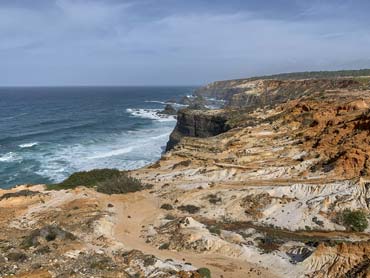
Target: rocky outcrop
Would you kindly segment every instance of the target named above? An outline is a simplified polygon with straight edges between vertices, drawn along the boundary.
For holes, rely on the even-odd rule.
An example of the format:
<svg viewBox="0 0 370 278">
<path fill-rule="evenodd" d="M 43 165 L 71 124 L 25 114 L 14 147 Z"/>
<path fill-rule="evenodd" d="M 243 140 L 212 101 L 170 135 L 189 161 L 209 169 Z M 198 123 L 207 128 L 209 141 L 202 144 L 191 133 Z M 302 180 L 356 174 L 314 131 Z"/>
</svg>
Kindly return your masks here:
<svg viewBox="0 0 370 278">
<path fill-rule="evenodd" d="M 186 96 L 181 99 L 180 104 L 188 106 L 187 107 L 187 108 L 195 110 L 203 110 L 208 109 L 205 107 L 209 104 L 212 104 L 207 99 L 201 96 L 197 96 L 193 97 Z"/>
<path fill-rule="evenodd" d="M 314 254 L 304 263 L 308 269 L 313 270 L 305 277 L 314 278 L 334 278 L 339 277 L 362 278 L 370 277 L 370 244 L 367 242 L 362 242 L 360 243 L 341 243 L 333 247 L 322 244 L 318 247 Z"/>
<path fill-rule="evenodd" d="M 171 105 L 169 104 L 167 104 L 163 110 L 159 112 L 158 113 L 158 114 L 163 115 L 176 115 L 177 113 L 176 109 Z"/>
<path fill-rule="evenodd" d="M 177 119 L 177 124 L 173 132 L 171 133 L 169 141 L 166 148 L 167 151 L 171 150 L 174 146 L 178 144 L 183 137 L 198 137 L 202 138 L 214 136 L 227 131 L 229 127 L 227 123 L 228 118 L 225 112 L 221 111 L 213 110 L 203 110 L 183 109 L 178 112 Z"/>
<path fill-rule="evenodd" d="M 163 260 L 154 255 L 130 248 L 120 242 L 116 237 L 113 227 L 118 222 L 112 216 L 116 214 L 115 208 L 126 201 L 116 201 L 108 196 L 88 189 L 74 189 L 69 192 L 64 191 L 46 192 L 43 185 L 33 187 L 38 196 L 24 193 L 27 187 L 23 186 L 8 190 L 0 190 L 0 196 L 12 196 L 0 199 L 0 277 L 33 278 L 68 277 L 80 278 L 93 277 L 112 277 L 123 278 L 138 277 L 155 278 L 159 277 L 168 278 L 202 278 L 196 268 L 176 260 Z M 121 216 L 117 219 L 129 219 Z"/>
<path fill-rule="evenodd" d="M 196 90 L 194 94 L 197 96 L 220 99 L 225 100 L 229 100 L 233 95 L 238 93 L 243 92 L 243 88 L 239 88 L 238 85 L 239 85 L 241 81 L 239 80 L 233 80 L 229 81 L 217 81 L 209 84 Z"/>
</svg>

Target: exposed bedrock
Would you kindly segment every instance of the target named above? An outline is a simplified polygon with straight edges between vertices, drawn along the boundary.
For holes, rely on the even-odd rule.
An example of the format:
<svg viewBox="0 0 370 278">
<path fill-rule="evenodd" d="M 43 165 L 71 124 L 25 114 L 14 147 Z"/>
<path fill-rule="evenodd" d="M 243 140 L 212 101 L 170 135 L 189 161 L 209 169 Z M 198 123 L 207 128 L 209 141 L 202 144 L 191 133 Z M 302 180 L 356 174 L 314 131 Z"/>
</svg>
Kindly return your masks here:
<svg viewBox="0 0 370 278">
<path fill-rule="evenodd" d="M 353 90 L 360 89 L 368 85 L 367 83 L 353 78 L 339 78 L 337 79 L 313 79 L 291 80 L 279 80 L 275 79 L 271 80 L 253 80 L 247 79 L 215 82 L 199 89 L 194 93 L 199 96 L 211 97 L 226 100 L 228 106 L 237 108 L 244 107 L 253 107 L 255 108 L 270 105 L 276 105 L 290 100 L 299 98 L 303 96 L 307 96 L 317 92 L 322 92 L 326 90 L 341 89 L 349 89 Z"/>
<path fill-rule="evenodd" d="M 178 112 L 177 120 L 177 124 L 173 132 L 171 133 L 169 141 L 167 144 L 166 151 L 170 150 L 176 146 L 180 141 L 183 137 L 195 137 L 204 138 L 214 136 L 220 134 L 229 130 L 230 128 L 227 123 L 228 118 L 226 113 L 224 111 L 214 110 L 201 110 L 183 109 Z"/>
</svg>

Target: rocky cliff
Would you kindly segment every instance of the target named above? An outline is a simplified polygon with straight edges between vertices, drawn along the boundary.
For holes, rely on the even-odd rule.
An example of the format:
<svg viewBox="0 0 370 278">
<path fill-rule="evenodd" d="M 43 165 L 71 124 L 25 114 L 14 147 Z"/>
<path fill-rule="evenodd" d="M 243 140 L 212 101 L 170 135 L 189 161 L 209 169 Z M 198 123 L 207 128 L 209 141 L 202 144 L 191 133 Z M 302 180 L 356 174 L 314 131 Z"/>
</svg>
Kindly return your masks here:
<svg viewBox="0 0 370 278">
<path fill-rule="evenodd" d="M 172 150 L 154 165 L 139 172 L 140 177 L 152 183 L 162 183 L 160 193 L 164 203 L 184 217 L 191 215 L 191 219 L 179 219 L 156 226 L 156 234 L 146 234 L 148 242 L 156 247 L 168 242 L 171 250 L 224 255 L 254 263 L 267 269 L 279 277 L 368 277 L 370 264 L 366 251 L 369 247 L 369 227 L 360 233 L 342 219 L 345 211 L 357 213 L 368 219 L 370 203 L 369 179 L 370 167 L 368 156 L 370 152 L 369 129 L 370 92 L 364 79 L 360 87 L 358 80 L 346 79 L 272 82 L 278 94 L 289 88 L 306 88 L 301 96 L 269 107 L 228 111 L 228 123 L 233 122 L 231 129 L 216 136 L 206 138 L 184 137 L 176 148 Z M 311 89 L 312 83 L 321 85 Z M 261 277 L 274 277 L 271 273 L 266 275 Z"/>
<path fill-rule="evenodd" d="M 173 132 L 171 133 L 169 141 L 166 148 L 167 151 L 171 150 L 174 146 L 178 144 L 183 137 L 197 137 L 202 138 L 214 136 L 227 131 L 230 128 L 227 123 L 228 117 L 226 111 L 209 110 L 205 110 L 183 109 L 178 112 L 177 119 L 177 124 Z"/>
<path fill-rule="evenodd" d="M 216 110 L 200 110 L 186 109 L 179 111 L 177 124 L 175 129 L 170 136 L 170 139 L 165 150 L 171 150 L 184 137 L 198 137 L 203 138 L 217 135 L 230 129 L 231 122 L 235 122 L 235 115 L 240 114 L 240 111 L 250 111 L 268 106 L 271 107 L 284 103 L 288 101 L 305 97 L 321 95 L 331 90 L 349 90 L 354 91 L 363 90 L 370 87 L 370 78 L 348 78 L 323 79 L 283 80 L 270 79 L 266 80 L 262 79 L 253 80 L 247 79 L 243 80 L 221 81 L 212 83 L 197 90 L 195 93 L 199 98 L 215 98 L 225 100 L 229 109 L 224 111 Z"/>
<path fill-rule="evenodd" d="M 214 82 L 197 90 L 194 94 L 201 96 L 212 97 L 227 100 L 227 106 L 239 108 L 251 107 L 253 108 L 258 107 L 271 106 L 283 103 L 289 100 L 296 99 L 304 96 L 308 96 L 316 92 L 323 92 L 328 90 L 341 89 L 357 90 L 370 87 L 370 78 L 346 78 L 324 79 L 279 80 L 277 79 L 262 79 L 252 80 L 248 79 L 242 80 Z"/>
<path fill-rule="evenodd" d="M 367 78 L 311 79 L 307 80 L 254 80 L 225 82 L 245 90 L 229 97 L 227 91 L 218 91 L 219 96 L 236 102 L 237 109 L 217 110 L 183 110 L 179 112 L 178 124 L 170 138 L 176 146 L 166 153 L 154 164 L 129 172 L 147 186 L 141 191 L 126 194 L 109 195 L 96 192 L 93 188 L 72 188 L 62 191 L 50 191 L 44 186 L 25 186 L 0 192 L 0 277 L 126 277 L 203 278 L 210 271 L 211 277 L 244 278 L 346 278 L 370 277 L 370 228 L 368 224 L 370 212 L 370 92 Z M 108 181 L 114 186 L 120 186 L 118 180 Z M 252 94 L 254 98 L 243 97 Z"/>
</svg>

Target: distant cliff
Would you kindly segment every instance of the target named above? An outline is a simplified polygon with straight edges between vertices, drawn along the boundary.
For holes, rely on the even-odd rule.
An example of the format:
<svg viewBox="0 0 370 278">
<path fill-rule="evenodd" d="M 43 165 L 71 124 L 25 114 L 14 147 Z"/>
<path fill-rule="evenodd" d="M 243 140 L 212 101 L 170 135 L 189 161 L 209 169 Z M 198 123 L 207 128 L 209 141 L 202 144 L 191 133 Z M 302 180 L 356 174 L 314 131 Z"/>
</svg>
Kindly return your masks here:
<svg viewBox="0 0 370 278">
<path fill-rule="evenodd" d="M 242 80 L 220 81 L 212 83 L 197 90 L 195 94 L 199 96 L 210 97 L 226 100 L 227 106 L 236 108 L 261 107 L 269 105 L 271 106 L 283 103 L 289 100 L 295 99 L 318 92 L 322 92 L 327 90 L 344 89 L 357 90 L 365 87 L 370 88 L 369 83 L 370 79 L 365 77 L 349 78 L 322 79 L 281 80 L 275 79 L 260 79 L 256 80 L 246 79 Z"/>
</svg>

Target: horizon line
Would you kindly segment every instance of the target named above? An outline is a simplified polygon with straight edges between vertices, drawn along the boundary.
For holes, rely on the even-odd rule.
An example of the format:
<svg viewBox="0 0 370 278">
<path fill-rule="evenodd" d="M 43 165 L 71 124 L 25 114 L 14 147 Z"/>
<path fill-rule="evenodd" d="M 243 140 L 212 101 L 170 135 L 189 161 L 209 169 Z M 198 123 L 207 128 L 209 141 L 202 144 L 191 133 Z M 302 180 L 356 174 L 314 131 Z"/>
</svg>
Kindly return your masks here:
<svg viewBox="0 0 370 278">
<path fill-rule="evenodd" d="M 82 87 L 80 88 L 97 87 L 109 87 L 113 88 L 126 87 L 195 87 L 204 86 L 203 85 L 196 85 L 4 85 L 0 85 L 0 88 L 69 88 L 75 88 Z"/>
</svg>

